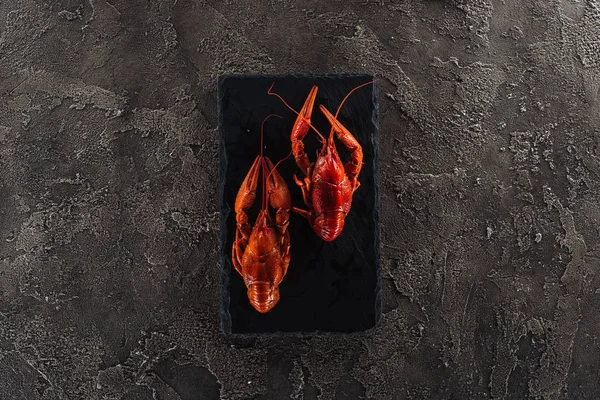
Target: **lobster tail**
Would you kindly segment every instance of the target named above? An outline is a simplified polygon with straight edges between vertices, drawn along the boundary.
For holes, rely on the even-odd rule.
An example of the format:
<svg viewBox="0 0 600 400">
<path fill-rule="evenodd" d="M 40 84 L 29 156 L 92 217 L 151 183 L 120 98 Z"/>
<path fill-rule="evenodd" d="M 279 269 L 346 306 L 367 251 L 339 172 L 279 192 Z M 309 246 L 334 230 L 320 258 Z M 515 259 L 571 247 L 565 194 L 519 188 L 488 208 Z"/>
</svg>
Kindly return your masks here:
<svg viewBox="0 0 600 400">
<path fill-rule="evenodd" d="M 344 225 L 344 219 L 346 215 L 343 211 L 335 211 L 331 212 L 324 213 L 316 219 L 313 228 L 319 237 L 328 242 L 335 240 L 341 233 L 343 229 Z"/>
<path fill-rule="evenodd" d="M 265 313 L 271 310 L 276 305 L 280 298 L 278 286 L 272 286 L 266 282 L 258 282 L 250 285 L 247 292 L 249 300 L 253 307 L 260 313 Z"/>
</svg>

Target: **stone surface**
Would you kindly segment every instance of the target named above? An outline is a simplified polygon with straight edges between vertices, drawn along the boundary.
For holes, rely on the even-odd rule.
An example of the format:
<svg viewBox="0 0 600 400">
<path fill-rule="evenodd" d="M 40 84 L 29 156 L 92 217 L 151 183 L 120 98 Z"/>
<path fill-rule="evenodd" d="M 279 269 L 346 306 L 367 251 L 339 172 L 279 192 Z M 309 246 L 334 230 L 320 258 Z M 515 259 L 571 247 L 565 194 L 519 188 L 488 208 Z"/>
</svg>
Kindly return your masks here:
<svg viewBox="0 0 600 400">
<path fill-rule="evenodd" d="M 5 0 L 0 3 L 0 341 L 0 398 L 5 399 L 228 399 L 598 399 L 600 313 L 600 211 L 600 56 L 597 39 L 600 31 L 599 0 L 513 1 L 471 0 L 424 1 L 408 0 L 238 2 L 209 0 Z M 224 74 L 365 73 L 380 77 L 382 325 L 371 335 L 325 335 L 307 339 L 274 337 L 229 339 L 220 333 L 220 281 L 219 136 L 217 130 L 217 78 Z"/>
</svg>

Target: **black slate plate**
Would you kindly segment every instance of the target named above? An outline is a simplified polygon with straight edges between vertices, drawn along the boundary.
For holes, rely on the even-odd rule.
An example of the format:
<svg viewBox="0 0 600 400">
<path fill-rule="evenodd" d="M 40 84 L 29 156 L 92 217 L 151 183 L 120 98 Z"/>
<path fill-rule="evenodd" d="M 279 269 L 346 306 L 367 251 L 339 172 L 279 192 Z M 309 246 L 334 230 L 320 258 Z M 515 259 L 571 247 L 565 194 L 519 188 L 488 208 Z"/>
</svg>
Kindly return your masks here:
<svg viewBox="0 0 600 400">
<path fill-rule="evenodd" d="M 267 94 L 270 84 L 275 83 L 273 91 L 279 94 L 299 112 L 313 84 L 319 87 L 311 122 L 324 136 L 329 134 L 330 126 L 318 109 L 319 103 L 324 105 L 334 114 L 343 97 L 353 88 L 374 78 L 368 75 L 328 75 L 323 76 L 227 76 L 219 79 L 219 120 L 221 139 L 221 210 L 222 214 L 221 259 L 223 278 L 223 329 L 225 333 L 244 334 L 279 332 L 360 332 L 375 327 L 379 318 L 379 173 L 377 120 L 376 83 L 359 89 L 352 94 L 343 106 L 338 118 L 354 135 L 363 147 L 365 164 L 359 177 L 361 185 L 353 197 L 352 208 L 348 216 L 342 233 L 335 241 L 328 243 L 318 238 L 304 218 L 292 212 L 289 228 L 291 239 L 291 261 L 288 272 L 280 286 L 281 300 L 268 314 L 260 314 L 249 304 L 243 279 L 232 266 L 231 249 L 235 234 L 235 221 L 234 204 L 237 192 L 253 161 L 260 151 L 260 126 L 265 117 L 275 112 L 284 119 L 272 118 L 265 123 L 264 154 L 275 163 L 288 155 L 291 149 L 290 133 L 296 117 L 280 100 Z M 278 170 L 288 184 L 294 206 L 305 209 L 300 189 L 293 181 L 293 174 L 303 175 L 291 157 L 278 166 Z M 311 130 L 304 141 L 310 160 L 314 161 L 320 144 Z M 341 143 L 335 139 L 342 161 L 348 160 L 348 153 Z M 253 223 L 260 206 L 260 194 L 249 215 Z"/>
</svg>

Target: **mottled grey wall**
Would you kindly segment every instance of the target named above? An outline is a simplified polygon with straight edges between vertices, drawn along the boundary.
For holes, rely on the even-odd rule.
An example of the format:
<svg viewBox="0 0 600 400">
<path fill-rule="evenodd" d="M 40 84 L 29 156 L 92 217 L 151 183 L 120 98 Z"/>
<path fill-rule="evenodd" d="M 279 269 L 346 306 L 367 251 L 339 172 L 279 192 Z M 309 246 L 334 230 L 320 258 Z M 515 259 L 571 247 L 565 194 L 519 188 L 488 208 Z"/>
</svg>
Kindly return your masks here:
<svg viewBox="0 0 600 400">
<path fill-rule="evenodd" d="M 4 399 L 251 399 L 471 399 L 595 399 L 600 393 L 600 280 L 597 271 L 600 264 L 600 0 L 376 0 L 355 1 L 27 0 L 0 1 L 0 397 Z M 373 336 L 327 336 L 300 340 L 269 338 L 232 342 L 219 334 L 218 195 L 217 77 L 224 73 L 284 73 L 289 72 L 367 72 L 381 77 L 382 231 L 383 322 Z"/>
</svg>

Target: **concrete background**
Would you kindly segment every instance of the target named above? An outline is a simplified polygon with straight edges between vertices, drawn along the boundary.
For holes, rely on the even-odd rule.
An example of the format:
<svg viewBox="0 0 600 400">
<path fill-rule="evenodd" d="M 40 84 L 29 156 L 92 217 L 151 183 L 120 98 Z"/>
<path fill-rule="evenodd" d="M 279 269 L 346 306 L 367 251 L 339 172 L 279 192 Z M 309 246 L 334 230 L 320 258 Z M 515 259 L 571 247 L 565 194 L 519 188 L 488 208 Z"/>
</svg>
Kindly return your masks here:
<svg viewBox="0 0 600 400">
<path fill-rule="evenodd" d="M 594 399 L 600 394 L 600 284 L 599 202 L 600 146 L 600 2 L 596 0 L 476 0 L 280 1 L 2 0 L 0 10 L 0 399 L 15 399 L 377 399 Z M 373 336 L 326 336 L 310 339 L 257 338 L 232 342 L 219 334 L 218 196 L 217 76 L 226 73 L 284 73 L 288 72 L 366 72 L 381 77 L 382 233 L 383 320 Z"/>
</svg>

